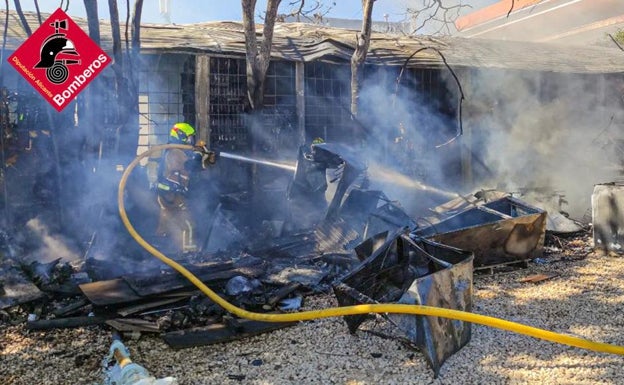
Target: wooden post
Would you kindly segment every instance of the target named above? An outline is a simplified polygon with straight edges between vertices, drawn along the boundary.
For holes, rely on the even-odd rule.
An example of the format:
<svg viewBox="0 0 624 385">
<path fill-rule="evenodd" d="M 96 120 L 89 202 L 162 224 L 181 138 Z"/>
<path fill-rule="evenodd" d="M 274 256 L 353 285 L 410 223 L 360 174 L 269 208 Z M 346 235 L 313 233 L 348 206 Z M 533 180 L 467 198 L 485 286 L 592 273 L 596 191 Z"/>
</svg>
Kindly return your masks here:
<svg viewBox="0 0 624 385">
<path fill-rule="evenodd" d="M 196 115 L 195 124 L 198 131 L 198 139 L 205 141 L 209 148 L 210 146 L 209 101 L 210 77 L 210 59 L 208 55 L 203 54 L 201 55 L 196 55 L 195 72 L 195 109 Z"/>
<path fill-rule="evenodd" d="M 305 66 L 303 62 L 296 62 L 295 67 L 296 107 L 297 115 L 299 144 L 301 145 L 305 143 L 306 136 L 305 125 L 305 79 L 304 81 L 305 69 L 304 71 Z"/>
<path fill-rule="evenodd" d="M 462 124 L 463 134 L 459 139 L 461 152 L 461 166 L 463 187 L 471 186 L 473 182 L 472 163 L 473 146 L 472 135 L 472 125 L 475 121 L 468 116 L 468 119 L 465 119 L 467 114 L 463 113 L 464 117 L 459 115 L 461 102 L 458 97 L 457 116 L 457 122 L 459 125 L 459 119 L 462 119 L 462 123 L 467 121 L 468 124 Z M 464 85 L 469 83 L 468 92 L 472 92 L 471 75 L 470 71 L 465 71 L 463 70 L 458 72 L 458 76 Z M 472 113 L 469 109 L 468 114 Z"/>
</svg>

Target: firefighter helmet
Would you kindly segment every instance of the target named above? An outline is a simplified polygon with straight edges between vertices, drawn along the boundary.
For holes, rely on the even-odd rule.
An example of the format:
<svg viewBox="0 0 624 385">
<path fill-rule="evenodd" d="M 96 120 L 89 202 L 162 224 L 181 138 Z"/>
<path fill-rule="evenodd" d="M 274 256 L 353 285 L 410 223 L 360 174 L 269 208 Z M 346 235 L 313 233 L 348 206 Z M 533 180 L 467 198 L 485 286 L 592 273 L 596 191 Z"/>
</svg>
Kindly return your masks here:
<svg viewBox="0 0 624 385">
<path fill-rule="evenodd" d="M 169 135 L 169 143 L 174 143 L 195 145 L 195 130 L 190 124 L 186 123 L 176 123 L 171 129 Z"/>
</svg>

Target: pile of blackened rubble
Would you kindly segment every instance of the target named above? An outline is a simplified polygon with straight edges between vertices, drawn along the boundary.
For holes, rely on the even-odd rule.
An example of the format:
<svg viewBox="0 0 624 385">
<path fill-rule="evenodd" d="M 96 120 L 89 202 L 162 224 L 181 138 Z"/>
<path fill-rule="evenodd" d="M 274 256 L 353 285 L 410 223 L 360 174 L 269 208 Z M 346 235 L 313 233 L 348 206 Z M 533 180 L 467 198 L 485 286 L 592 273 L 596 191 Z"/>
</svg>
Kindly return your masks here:
<svg viewBox="0 0 624 385">
<path fill-rule="evenodd" d="M 286 226 L 283 221 L 271 220 L 272 236 L 264 238 L 235 226 L 236 205 L 220 204 L 212 215 L 211 238 L 229 241 L 214 250 L 176 255 L 175 259 L 219 295 L 238 307 L 256 312 L 293 312 L 302 307 L 306 296 L 334 292 L 340 304 L 391 302 L 440 305 L 440 294 L 454 289 L 453 301 L 447 307 L 471 311 L 472 268 L 484 268 L 543 260 L 547 221 L 546 211 L 506 193 L 483 191 L 451 201 L 429 210 L 429 215 L 413 220 L 397 202 L 390 201 L 382 191 L 368 189 L 365 167 L 345 148 L 331 144 L 319 144 L 314 159 L 300 152 L 297 169 L 285 197 L 289 207 L 288 220 L 299 224 Z M 40 330 L 105 324 L 123 334 L 158 333 L 172 347 L 181 348 L 231 340 L 291 325 L 282 323 L 264 323 L 240 319 L 227 313 L 178 273 L 149 255 L 113 258 L 109 260 L 90 259 L 71 264 L 58 259 L 48 263 L 22 263 L 8 233 L 2 233 L 0 274 L 0 314 L 4 323 L 27 323 L 27 328 Z M 422 342 L 424 334 L 429 339 L 444 338 L 448 331 L 432 329 L 429 317 L 396 318 L 392 320 L 423 350 L 436 371 L 448 356 L 468 342 L 471 328 L 464 323 L 439 323 L 438 328 L 449 328 L 461 338 L 445 350 Z M 333 174 L 334 194 L 330 201 L 325 200 L 325 189 L 319 188 Z M 366 318 L 346 318 L 347 324 L 353 333 Z M 565 246 L 565 237 L 549 241 L 548 252 Z M 579 226 L 574 233 L 584 230 Z"/>
</svg>

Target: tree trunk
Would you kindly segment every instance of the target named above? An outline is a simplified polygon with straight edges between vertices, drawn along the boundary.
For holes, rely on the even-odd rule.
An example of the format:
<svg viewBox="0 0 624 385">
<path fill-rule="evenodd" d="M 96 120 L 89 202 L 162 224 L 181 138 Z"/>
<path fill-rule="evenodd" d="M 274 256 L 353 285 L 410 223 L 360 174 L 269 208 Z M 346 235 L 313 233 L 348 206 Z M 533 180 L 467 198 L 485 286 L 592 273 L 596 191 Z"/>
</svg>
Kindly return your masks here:
<svg viewBox="0 0 624 385">
<path fill-rule="evenodd" d="M 132 48 L 133 58 L 138 58 L 140 51 L 140 28 L 141 18 L 142 14 L 143 0 L 136 0 L 134 6 L 133 14 L 132 19 L 131 36 L 132 40 Z"/>
<path fill-rule="evenodd" d="M 241 0 L 246 49 L 246 68 L 248 100 L 251 108 L 249 126 L 249 149 L 252 154 L 257 154 L 259 150 L 259 141 L 264 137 L 263 132 L 262 110 L 264 95 L 264 84 L 270 60 L 274 27 L 278 8 L 281 0 L 268 0 L 266 10 L 262 41 L 259 47 L 256 35 L 256 28 L 254 18 L 256 0 Z M 258 204 L 257 200 L 259 196 L 256 190 L 259 185 L 259 177 L 257 165 L 250 165 L 250 190 L 254 207 Z"/>
<path fill-rule="evenodd" d="M 31 28 L 30 28 L 28 23 L 27 22 L 21 7 L 20 0 L 14 0 L 15 7 L 23 27 L 28 37 L 29 35 L 29 38 L 32 34 Z M 7 11 L 8 13 L 8 8 Z"/>
<path fill-rule="evenodd" d="M 120 143 L 120 153 L 132 160 L 136 153 L 136 149 L 138 145 L 139 125 L 138 113 L 139 111 L 139 88 L 138 77 L 141 66 L 140 53 L 140 27 L 143 3 L 143 0 L 136 0 L 132 14 L 131 29 L 131 51 L 127 53 L 127 61 L 124 68 L 126 91 L 125 89 L 124 105 L 125 111 L 123 123 L 123 131 L 127 141 Z"/>
<path fill-rule="evenodd" d="M 97 169 L 97 161 L 95 154 L 99 153 L 99 148 L 102 138 L 103 128 L 95 124 L 97 122 L 103 122 L 104 110 L 99 106 L 103 105 L 99 99 L 102 93 L 103 81 L 100 77 L 96 77 L 89 86 L 83 92 L 78 98 L 82 97 L 82 108 L 78 110 L 79 118 L 79 129 L 83 131 L 86 138 L 86 149 L 88 169 Z M 97 0 L 84 0 L 90 39 L 100 46 L 100 30 L 97 4 Z"/>
<path fill-rule="evenodd" d="M 272 45 L 273 31 L 277 15 L 277 11 L 281 0 L 269 0 L 267 3 L 262 41 L 258 47 L 254 17 L 256 0 L 242 0 L 242 7 L 243 23 L 246 46 L 247 70 L 247 76 L 248 98 L 252 109 L 257 110 L 261 108 L 263 104 L 264 88 L 264 83 L 269 65 Z"/>
<path fill-rule="evenodd" d="M 100 45 L 100 35 L 98 13 L 97 4 L 97 0 L 84 0 L 84 4 L 86 12 L 89 32 L 89 36 L 96 44 Z"/>
<path fill-rule="evenodd" d="M 363 12 L 362 28 L 356 39 L 356 47 L 351 59 L 351 113 L 353 116 L 357 116 L 358 108 L 359 92 L 361 76 L 361 70 L 365 62 L 370 43 L 372 22 L 372 13 L 374 0 L 362 0 Z"/>
<path fill-rule="evenodd" d="M 130 100 L 128 79 L 126 75 L 127 70 L 124 61 L 121 38 L 121 29 L 119 19 L 119 14 L 116 0 L 108 0 L 113 43 L 113 56 L 114 60 L 111 66 L 115 76 L 115 89 L 116 111 L 115 124 L 117 125 L 116 150 L 116 154 L 121 162 L 127 162 L 131 160 L 134 154 L 131 150 L 137 146 L 136 134 L 131 131 L 134 129 L 138 130 L 138 127 L 134 128 L 127 127 L 132 101 Z"/>
<path fill-rule="evenodd" d="M 118 66 L 117 68 L 121 70 L 123 67 L 123 56 L 121 50 L 121 37 L 119 19 L 119 15 L 116 0 L 108 0 L 110 15 L 110 20 L 112 33 L 113 45 L 113 51 L 114 61 L 113 66 Z M 117 69 L 115 72 L 117 73 Z"/>
</svg>

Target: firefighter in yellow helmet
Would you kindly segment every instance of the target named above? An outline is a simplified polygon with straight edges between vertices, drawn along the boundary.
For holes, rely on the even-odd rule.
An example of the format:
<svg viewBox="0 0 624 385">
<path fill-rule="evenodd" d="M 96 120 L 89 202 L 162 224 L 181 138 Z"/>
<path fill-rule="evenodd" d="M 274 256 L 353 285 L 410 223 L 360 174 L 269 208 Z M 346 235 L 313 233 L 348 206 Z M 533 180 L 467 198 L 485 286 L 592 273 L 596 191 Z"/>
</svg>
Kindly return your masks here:
<svg viewBox="0 0 624 385">
<path fill-rule="evenodd" d="M 203 143 L 195 146 L 196 136 L 195 130 L 189 123 L 175 123 L 169 132 L 168 144 L 184 144 L 194 146 L 192 151 L 174 148 L 165 150 L 161 157 L 158 174 L 157 190 L 160 209 L 160 216 L 156 235 L 170 237 L 171 241 L 180 246 L 183 252 L 192 252 L 197 250 L 194 237 L 194 222 L 186 204 L 187 196 L 191 174 L 200 163 L 203 169 L 216 162 L 217 153 L 207 149 Z"/>
</svg>

